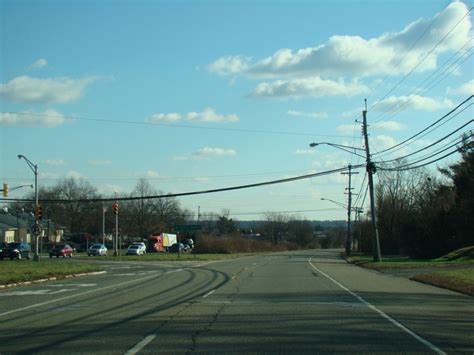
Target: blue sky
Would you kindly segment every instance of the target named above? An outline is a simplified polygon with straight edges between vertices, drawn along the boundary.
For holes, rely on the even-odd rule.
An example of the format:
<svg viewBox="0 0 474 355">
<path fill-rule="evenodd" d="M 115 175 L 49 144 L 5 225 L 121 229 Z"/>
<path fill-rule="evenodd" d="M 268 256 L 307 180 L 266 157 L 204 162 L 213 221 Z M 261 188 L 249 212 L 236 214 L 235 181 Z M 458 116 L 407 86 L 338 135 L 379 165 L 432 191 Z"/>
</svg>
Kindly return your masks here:
<svg viewBox="0 0 474 355">
<path fill-rule="evenodd" d="M 1 45 L 0 66 L 0 179 L 11 186 L 32 182 L 32 175 L 25 163 L 16 158 L 21 153 L 39 165 L 40 185 L 52 185 L 65 176 L 83 177 L 104 194 L 129 195 L 139 178 L 145 178 L 159 191 L 174 193 L 229 187 L 301 175 L 361 163 L 363 159 L 328 146 L 309 148 L 310 142 L 327 142 L 362 147 L 359 121 L 367 97 L 371 152 L 375 153 L 392 146 L 435 121 L 473 93 L 472 16 L 470 2 L 423 1 L 27 1 L 0 0 Z M 321 197 L 346 203 L 347 176 L 335 175 L 258 188 L 180 198 L 181 205 L 195 212 L 200 205 L 203 213 L 229 209 L 233 217 L 241 220 L 261 218 L 264 212 L 299 211 L 290 213 L 308 219 L 345 219 L 346 212 Z M 391 159 L 427 145 L 471 119 L 473 110 L 469 108 L 444 126 L 411 145 L 383 159 Z M 352 178 L 356 193 L 362 187 L 364 171 Z M 455 156 L 438 163 L 442 167 L 456 160 Z M 26 190 L 11 192 L 10 197 L 21 197 Z"/>
</svg>

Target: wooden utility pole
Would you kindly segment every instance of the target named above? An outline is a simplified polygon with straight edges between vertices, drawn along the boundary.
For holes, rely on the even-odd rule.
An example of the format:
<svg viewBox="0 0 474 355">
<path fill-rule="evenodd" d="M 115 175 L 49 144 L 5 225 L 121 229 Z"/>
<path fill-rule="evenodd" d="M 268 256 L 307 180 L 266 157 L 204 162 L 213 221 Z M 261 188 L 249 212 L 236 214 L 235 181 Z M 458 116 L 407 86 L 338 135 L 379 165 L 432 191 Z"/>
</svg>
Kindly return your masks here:
<svg viewBox="0 0 474 355">
<path fill-rule="evenodd" d="M 368 174 L 369 190 L 370 201 L 371 209 L 371 220 L 373 227 L 374 231 L 373 246 L 373 258 L 374 262 L 381 262 L 382 260 L 380 248 L 378 229 L 376 216 L 374 192 L 373 175 L 376 171 L 375 164 L 371 162 L 371 157 L 370 153 L 368 137 L 367 128 L 367 100 L 365 100 L 365 109 L 363 112 L 363 133 L 365 142 L 366 158 L 366 169 Z"/>
<path fill-rule="evenodd" d="M 351 211 L 352 197 L 352 193 L 351 176 L 355 174 L 358 174 L 358 172 L 352 172 L 352 167 L 349 163 L 348 168 L 348 172 L 342 172 L 341 174 L 350 176 L 349 177 L 349 181 L 348 188 L 345 189 L 348 190 L 348 214 L 347 233 L 346 246 L 345 244 L 346 255 L 350 256 L 351 255 L 352 247 L 352 243 L 351 222 Z"/>
</svg>

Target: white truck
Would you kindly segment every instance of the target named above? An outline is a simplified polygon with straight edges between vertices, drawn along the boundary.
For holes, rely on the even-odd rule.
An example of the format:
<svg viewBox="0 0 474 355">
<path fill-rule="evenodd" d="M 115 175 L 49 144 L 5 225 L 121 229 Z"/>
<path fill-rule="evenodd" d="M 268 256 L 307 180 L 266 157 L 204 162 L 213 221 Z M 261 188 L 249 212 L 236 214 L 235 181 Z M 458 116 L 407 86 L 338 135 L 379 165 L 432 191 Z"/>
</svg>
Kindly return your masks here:
<svg viewBox="0 0 474 355">
<path fill-rule="evenodd" d="M 150 250 L 153 250 L 159 252 L 167 251 L 170 246 L 176 243 L 177 243 L 177 236 L 176 234 L 166 233 L 161 233 L 159 234 L 148 237 L 149 245 Z"/>
</svg>

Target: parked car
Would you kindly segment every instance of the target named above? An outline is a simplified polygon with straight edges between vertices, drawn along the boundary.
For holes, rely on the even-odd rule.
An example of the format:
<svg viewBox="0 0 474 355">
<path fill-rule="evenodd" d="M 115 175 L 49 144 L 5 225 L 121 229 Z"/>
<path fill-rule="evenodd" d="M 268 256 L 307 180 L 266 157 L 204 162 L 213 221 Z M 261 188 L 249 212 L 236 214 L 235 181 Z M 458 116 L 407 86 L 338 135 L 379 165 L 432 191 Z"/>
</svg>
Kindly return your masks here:
<svg viewBox="0 0 474 355">
<path fill-rule="evenodd" d="M 30 257 L 31 248 L 29 244 L 25 242 L 10 242 L 3 248 L 2 249 L 0 253 L 0 261 L 4 258 L 17 259 L 19 260 L 23 258 L 29 259 Z"/>
<path fill-rule="evenodd" d="M 67 257 L 72 257 L 74 251 L 72 247 L 68 244 L 56 244 L 49 252 L 49 257 L 52 258 L 53 256 L 60 257 L 60 256 L 64 257 L 69 256 Z"/>
<path fill-rule="evenodd" d="M 101 244 L 93 244 L 89 249 L 87 253 L 88 256 L 107 256 L 107 249 L 105 245 Z"/>
<path fill-rule="evenodd" d="M 146 248 L 145 246 L 138 243 L 134 243 L 130 245 L 127 250 L 126 255 L 144 255 L 146 252 Z"/>
<path fill-rule="evenodd" d="M 181 253 L 186 252 L 186 249 L 183 243 L 175 243 L 169 248 L 169 252 L 172 253 Z"/>
</svg>

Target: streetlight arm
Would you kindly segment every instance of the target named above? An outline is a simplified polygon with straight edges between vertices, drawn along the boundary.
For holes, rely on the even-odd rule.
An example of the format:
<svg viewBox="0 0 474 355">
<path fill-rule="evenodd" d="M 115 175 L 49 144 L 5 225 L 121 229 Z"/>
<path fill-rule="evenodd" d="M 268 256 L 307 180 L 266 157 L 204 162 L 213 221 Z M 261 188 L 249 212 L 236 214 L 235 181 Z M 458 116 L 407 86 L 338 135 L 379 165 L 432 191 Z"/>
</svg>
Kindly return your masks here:
<svg viewBox="0 0 474 355">
<path fill-rule="evenodd" d="M 367 158 L 366 157 L 351 150 L 355 150 L 364 151 L 364 149 L 343 145 L 332 143 L 326 142 L 322 142 L 320 143 L 312 143 L 311 142 L 310 147 L 315 147 L 319 145 L 328 145 L 333 147 L 344 151 L 358 156 L 363 158 Z"/>
<path fill-rule="evenodd" d="M 346 209 L 347 209 L 347 205 L 343 205 L 345 204 L 329 199 L 323 198 L 320 199 L 323 200 L 331 202 L 340 206 Z"/>
<path fill-rule="evenodd" d="M 336 147 L 340 147 L 349 149 L 363 151 L 365 152 L 365 149 L 355 147 L 351 146 L 343 145 L 334 143 L 326 142 L 314 143 L 314 142 L 310 144 L 310 147 L 314 147 L 320 145 L 328 145 Z"/>
<path fill-rule="evenodd" d="M 18 155 L 18 159 L 22 159 L 22 157 L 33 172 L 36 176 L 37 172 L 37 166 L 33 163 L 26 157 L 23 155 Z"/>
</svg>

